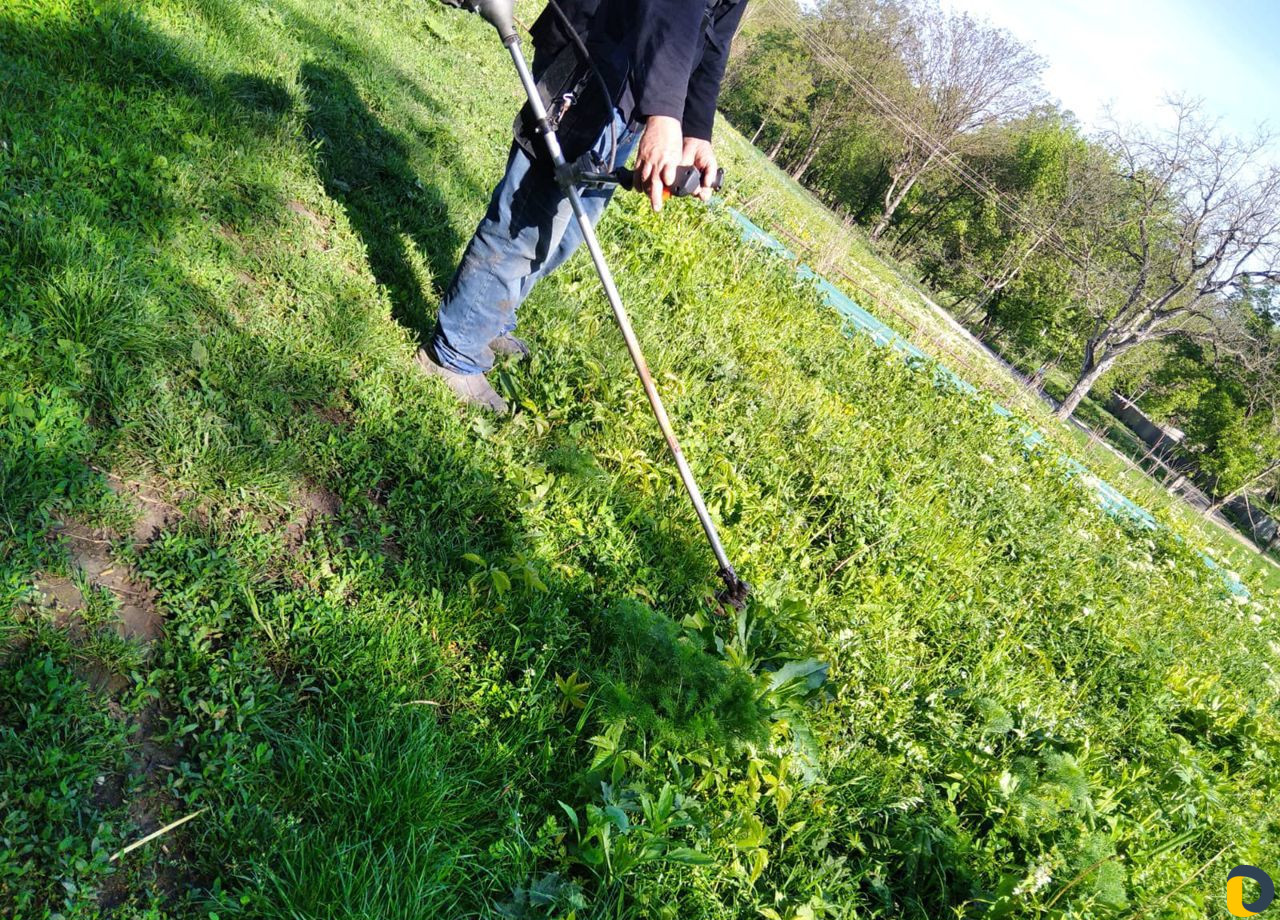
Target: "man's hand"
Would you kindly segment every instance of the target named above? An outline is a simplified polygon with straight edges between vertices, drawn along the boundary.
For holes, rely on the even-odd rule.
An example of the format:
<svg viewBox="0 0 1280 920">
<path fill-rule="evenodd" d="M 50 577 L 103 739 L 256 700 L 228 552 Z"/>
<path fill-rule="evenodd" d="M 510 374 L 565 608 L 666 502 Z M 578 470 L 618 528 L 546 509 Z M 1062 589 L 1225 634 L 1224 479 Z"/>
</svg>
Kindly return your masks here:
<svg viewBox="0 0 1280 920">
<path fill-rule="evenodd" d="M 647 120 L 638 148 L 635 172 L 641 189 L 648 194 L 654 211 L 661 211 L 663 204 L 663 194 L 666 187 L 674 183 L 676 169 L 682 162 L 682 129 L 679 120 L 668 116 L 651 116 Z"/>
<path fill-rule="evenodd" d="M 689 137 L 684 139 L 681 165 L 692 165 L 700 171 L 703 183 L 694 195 L 705 204 L 711 199 L 714 190 L 707 184 L 713 182 L 718 171 L 718 163 L 709 140 Z"/>
</svg>

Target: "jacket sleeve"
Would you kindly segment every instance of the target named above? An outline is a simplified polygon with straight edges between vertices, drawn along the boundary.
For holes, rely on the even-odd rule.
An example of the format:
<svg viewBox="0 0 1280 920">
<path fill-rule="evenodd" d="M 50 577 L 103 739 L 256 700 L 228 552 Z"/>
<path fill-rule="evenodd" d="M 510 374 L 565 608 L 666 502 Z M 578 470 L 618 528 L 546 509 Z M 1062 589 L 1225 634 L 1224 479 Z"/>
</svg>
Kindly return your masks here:
<svg viewBox="0 0 1280 920">
<path fill-rule="evenodd" d="M 637 0 L 634 11 L 632 88 L 636 114 L 642 117 L 665 116 L 683 120 L 689 82 L 703 39 L 701 27 L 706 3 L 687 0 Z"/>
<path fill-rule="evenodd" d="M 741 0 L 727 9 L 712 25 L 701 59 L 691 75 L 687 89 L 682 126 L 683 136 L 711 140 L 716 107 L 722 80 L 728 63 L 730 46 L 746 7 L 746 0 Z"/>
</svg>

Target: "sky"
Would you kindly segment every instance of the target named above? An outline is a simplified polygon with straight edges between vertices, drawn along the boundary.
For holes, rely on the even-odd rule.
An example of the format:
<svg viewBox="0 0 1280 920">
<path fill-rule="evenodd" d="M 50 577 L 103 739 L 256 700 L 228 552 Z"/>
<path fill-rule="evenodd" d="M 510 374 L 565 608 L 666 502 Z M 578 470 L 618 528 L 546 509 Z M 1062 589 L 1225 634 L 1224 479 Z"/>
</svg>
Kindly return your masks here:
<svg viewBox="0 0 1280 920">
<path fill-rule="evenodd" d="M 1042 79 L 1049 94 L 1075 113 L 1087 128 L 1098 128 L 1109 103 L 1119 120 L 1157 126 L 1168 122 L 1161 111 L 1164 98 L 1174 92 L 1203 98 L 1207 114 L 1220 119 L 1223 132 L 1249 138 L 1263 122 L 1280 134 L 1280 0 L 946 0 L 951 5 L 1007 29 L 1035 49 L 1049 63 Z"/>
</svg>

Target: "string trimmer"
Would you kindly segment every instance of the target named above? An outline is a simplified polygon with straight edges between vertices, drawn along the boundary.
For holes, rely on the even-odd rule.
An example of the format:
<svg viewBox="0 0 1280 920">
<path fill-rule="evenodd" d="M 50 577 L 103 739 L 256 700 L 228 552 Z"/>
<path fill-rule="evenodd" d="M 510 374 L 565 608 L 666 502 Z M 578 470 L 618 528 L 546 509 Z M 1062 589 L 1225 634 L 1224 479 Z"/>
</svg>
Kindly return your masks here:
<svg viewBox="0 0 1280 920">
<path fill-rule="evenodd" d="M 535 121 L 555 168 L 557 179 L 566 194 L 651 407 L 717 562 L 724 587 L 716 596 L 721 604 L 741 610 L 750 592 L 750 586 L 738 576 L 727 556 L 699 489 L 673 430 L 590 220 L 585 211 L 577 188 L 579 184 L 595 186 L 615 184 L 631 188 L 634 177 L 626 169 L 594 174 L 566 161 L 557 135 L 548 121 L 548 113 L 522 51 L 514 20 L 514 0 L 442 0 L 448 5 L 477 13 L 494 27 L 510 55 L 529 102 Z M 702 185 L 704 178 L 693 167 L 681 167 L 676 183 L 666 191 L 677 197 L 690 194 Z M 708 187 L 719 188 L 723 173 L 714 177 Z"/>
</svg>

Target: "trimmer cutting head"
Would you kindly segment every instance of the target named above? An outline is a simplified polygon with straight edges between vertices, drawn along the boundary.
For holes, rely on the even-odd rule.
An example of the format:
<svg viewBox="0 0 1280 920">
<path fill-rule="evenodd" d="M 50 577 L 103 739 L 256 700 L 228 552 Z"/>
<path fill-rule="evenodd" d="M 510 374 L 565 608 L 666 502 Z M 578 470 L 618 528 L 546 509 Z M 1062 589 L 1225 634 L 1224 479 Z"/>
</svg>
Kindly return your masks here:
<svg viewBox="0 0 1280 920">
<path fill-rule="evenodd" d="M 731 608 L 736 611 L 742 610 L 751 592 L 751 586 L 739 577 L 734 572 L 721 570 L 720 575 L 726 585 L 716 595 L 716 600 L 722 609 Z"/>
</svg>

